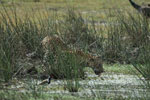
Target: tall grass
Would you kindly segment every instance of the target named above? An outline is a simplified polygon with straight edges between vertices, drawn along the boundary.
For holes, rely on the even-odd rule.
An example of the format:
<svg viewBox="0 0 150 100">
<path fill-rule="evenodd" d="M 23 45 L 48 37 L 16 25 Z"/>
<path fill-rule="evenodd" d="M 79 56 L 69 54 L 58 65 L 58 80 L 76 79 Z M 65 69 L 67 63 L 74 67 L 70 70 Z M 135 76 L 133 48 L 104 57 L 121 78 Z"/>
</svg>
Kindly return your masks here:
<svg viewBox="0 0 150 100">
<path fill-rule="evenodd" d="M 0 49 L 0 66 L 1 76 L 2 80 L 7 81 L 10 79 L 11 79 L 11 77 L 13 74 L 13 72 L 15 68 L 15 62 L 14 64 L 15 60 L 15 56 L 16 58 L 15 52 L 16 54 L 15 50 L 14 45 L 15 47 L 15 41 L 13 37 L 12 39 L 12 35 L 11 37 L 12 33 L 11 35 L 4 33 L 5 35 L 1 37 L 1 41 L 0 42 L 1 42 Z M 3 35 L 2 33 L 1 35 Z"/>
<path fill-rule="evenodd" d="M 20 18 L 17 14 L 14 7 L 11 10 L 11 14 L 9 14 L 5 7 L 1 14 L 1 35 L 1 48 L 1 52 L 6 52 L 0 54 L 9 54 L 7 56 L 11 61 L 9 53 L 12 54 L 11 57 L 17 57 L 17 54 L 22 54 L 23 57 L 27 53 L 36 51 L 39 56 L 43 59 L 43 52 L 41 48 L 41 40 L 47 35 L 59 34 L 60 37 L 62 37 L 66 44 L 74 48 L 79 48 L 84 51 L 93 53 L 94 48 L 94 53 L 98 55 L 102 55 L 102 56 L 106 62 L 132 63 L 138 60 L 139 61 L 143 54 L 140 49 L 147 46 L 148 41 L 149 43 L 149 25 L 148 21 L 140 16 L 134 16 L 130 13 L 127 15 L 122 14 L 117 16 L 116 24 L 111 24 L 104 28 L 103 30 L 101 29 L 98 30 L 94 22 L 90 24 L 86 24 L 84 19 L 81 14 L 77 12 L 72 9 L 68 9 L 68 11 L 62 20 L 57 19 L 57 13 L 54 18 L 48 14 L 44 14 L 45 18 L 41 17 L 36 17 L 33 15 L 32 19 L 26 14 L 25 18 Z M 58 49 L 57 56 L 58 62 L 66 62 L 63 58 L 67 54 L 63 53 Z M 50 66 L 55 65 L 53 59 L 49 58 Z M 57 57 L 53 54 L 50 54 L 52 58 Z M 9 60 L 1 60 L 1 62 L 7 61 Z M 73 63 L 70 58 L 65 58 L 71 60 L 69 61 Z M 12 65 L 11 63 L 6 66 Z M 5 51 L 9 49 L 11 51 Z M 16 61 L 16 58 L 12 59 Z M 42 16 L 43 14 L 38 13 Z M 59 66 L 62 64 L 64 63 L 60 63 Z"/>
<path fill-rule="evenodd" d="M 62 51 L 60 50 L 62 49 L 57 48 L 55 52 L 55 54 L 53 51 L 49 51 L 46 58 L 45 59 L 47 64 L 45 65 L 47 65 L 46 68 L 49 74 L 53 75 L 53 77 L 60 79 L 64 78 L 71 79 L 76 77 L 80 78 L 78 77 L 83 77 L 83 66 L 80 65 L 80 64 L 82 61 L 78 59 L 77 58 L 75 54 L 72 54 L 68 52 Z"/>
<path fill-rule="evenodd" d="M 18 69 L 17 62 L 20 58 L 25 57 L 25 54 L 29 52 L 37 51 L 39 50 L 40 42 L 42 38 L 42 35 L 40 35 L 38 29 L 39 29 L 37 24 L 33 23 L 36 21 L 32 21 L 30 18 L 26 17 L 25 21 L 21 18 L 17 16 L 17 13 L 15 7 L 14 8 L 6 9 L 4 6 L 0 13 L 0 24 L 1 22 L 0 31 L 0 52 L 0 70 L 1 80 L 3 81 L 7 81 L 12 78 L 12 77 L 17 70 Z M 7 12 L 10 11 L 12 12 Z"/>
<path fill-rule="evenodd" d="M 83 68 L 87 66 L 82 59 L 74 54 L 62 50 L 59 46 L 55 45 L 55 51 L 48 47 L 48 51 L 45 58 L 44 52 L 41 46 L 41 42 L 44 37 L 48 35 L 58 34 L 65 42 L 69 47 L 82 49 L 84 51 L 93 53 L 92 49 L 94 48 L 96 52 L 95 53 L 102 56 L 106 62 L 113 63 L 119 62 L 120 63 L 129 63 L 133 65 L 141 74 L 145 79 L 149 79 L 150 75 L 149 76 L 150 70 L 150 48 L 149 44 L 150 40 L 150 29 L 149 20 L 145 19 L 140 16 L 133 16 L 132 14 L 124 15 L 124 14 L 116 16 L 117 17 L 116 24 L 111 24 L 107 27 L 103 28 L 106 30 L 98 30 L 94 22 L 90 25 L 85 23 L 85 21 L 81 14 L 76 12 L 72 9 L 69 9 L 68 12 L 63 18 L 63 20 L 55 19 L 51 19 L 52 16 L 46 15 L 45 19 L 40 19 L 36 17 L 31 19 L 28 15 L 23 19 L 18 16 L 17 15 L 15 10 L 12 10 L 12 15 L 7 13 L 9 12 L 4 8 L 0 15 L 0 75 L 0 81 L 8 82 L 12 78 L 13 74 L 17 71 L 18 67 L 16 63 L 18 59 L 25 58 L 27 53 L 36 51 L 36 55 L 40 56 L 41 60 L 45 60 L 45 66 L 46 74 L 53 75 L 53 77 L 61 79 L 63 78 L 67 79 L 67 85 L 63 86 L 71 92 L 76 92 L 80 88 L 79 79 L 84 77 L 84 73 Z"/>
<path fill-rule="evenodd" d="M 91 52 L 92 50 L 90 49 L 96 48 L 98 46 L 103 46 L 100 44 L 101 40 L 100 42 L 100 37 L 97 31 L 95 30 L 96 26 L 87 24 L 84 18 L 83 18 L 81 13 L 76 11 L 72 8 L 68 8 L 68 11 L 61 26 L 63 27 L 60 27 L 64 30 L 61 30 L 62 36 L 64 40 L 68 44 L 70 44 L 77 48 L 78 48 L 82 49 L 86 51 L 87 50 Z"/>
<path fill-rule="evenodd" d="M 136 16 L 130 13 L 127 13 L 127 15 L 121 14 L 117 16 L 117 21 L 116 21 L 118 25 L 116 26 L 111 26 L 111 25 L 107 28 L 108 32 L 108 39 L 106 39 L 106 45 L 105 45 L 104 50 L 107 51 L 103 53 L 106 60 L 107 61 L 111 62 L 128 63 L 132 64 L 137 71 L 147 80 L 149 80 L 150 76 L 149 77 L 150 69 L 150 46 L 149 44 L 150 40 L 149 35 L 150 37 L 150 20 L 145 18 L 145 17 L 138 15 L 136 15 Z M 146 85 L 149 89 L 149 84 L 147 84 Z M 149 82 L 144 81 L 147 83 Z"/>
<path fill-rule="evenodd" d="M 11 79 L 13 74 L 16 69 L 16 59 L 19 55 L 19 52 L 17 52 L 17 49 L 21 48 L 20 47 L 18 40 L 18 38 L 16 32 L 15 30 L 14 32 L 13 25 L 14 25 L 11 21 L 13 20 L 8 16 L 7 15 L 8 13 L 6 12 L 2 13 L 1 11 L 1 19 L 0 24 L 1 22 L 0 28 L 1 32 L 0 30 L 0 79 L 4 81 L 9 81 Z M 8 18 L 9 20 L 6 19 Z"/>
<path fill-rule="evenodd" d="M 1 58 L 0 62 L 1 68 L 1 73 L 2 75 L 5 79 L 5 81 L 11 79 L 13 75 L 17 70 L 19 66 L 17 66 L 17 60 L 20 59 L 25 58 L 27 53 L 36 51 L 36 55 L 40 56 L 41 60 L 45 59 L 44 58 L 43 50 L 41 46 L 41 41 L 46 35 L 61 34 L 56 30 L 60 30 L 64 28 L 62 27 L 65 27 L 64 31 L 69 30 L 68 26 L 68 21 L 64 22 L 61 26 L 57 27 L 57 21 L 55 20 L 51 20 L 50 16 L 45 15 L 45 20 L 36 18 L 38 17 L 30 18 L 27 13 L 24 19 L 17 15 L 17 13 L 14 6 L 14 8 L 7 9 L 4 7 L 2 12 L 1 10 L 1 18 L 0 22 L 2 23 L 0 29 L 1 27 L 1 43 L 0 41 L 1 49 Z M 81 66 L 82 61 L 81 60 L 79 61 L 78 57 L 74 54 L 72 54 L 68 52 L 63 52 L 56 44 L 56 48 L 58 48 L 58 49 L 55 54 L 53 51 L 50 51 L 50 54 L 47 59 L 48 65 L 52 68 L 50 69 L 47 65 L 45 70 L 51 71 L 46 74 L 48 74 L 52 73 L 52 74 L 58 78 L 62 78 L 63 77 L 71 79 L 71 78 L 84 76 L 83 73 L 83 69 Z M 70 17 L 70 25 L 76 23 L 75 29 L 78 25 L 77 24 L 82 24 L 83 26 L 83 21 L 82 23 L 78 22 L 74 22 L 74 20 L 82 19 L 83 18 L 73 17 L 75 18 Z M 87 29 L 80 27 L 79 32 L 82 32 L 83 29 L 86 31 Z M 11 10 L 11 13 L 7 13 L 9 12 L 6 10 Z M 76 14 L 72 11 L 67 14 L 73 13 Z M 78 39 L 78 36 L 76 36 L 75 35 L 76 39 Z M 65 16 L 66 19 L 69 16 Z M 61 33 L 62 36 L 64 34 L 62 33 Z M 71 33 L 69 34 L 73 34 L 75 33 Z M 74 36 L 73 37 L 70 38 L 74 38 Z M 63 26 L 66 25 L 67 25 L 67 26 Z M 8 74 L 10 75 L 5 75 Z"/>
<path fill-rule="evenodd" d="M 105 30 L 97 30 L 97 27 L 94 22 L 90 24 L 85 23 L 85 19 L 82 16 L 82 14 L 77 12 L 70 8 L 64 17 L 62 21 L 56 18 L 52 19 L 50 15 L 45 15 L 45 19 L 41 19 L 36 17 L 30 18 L 27 14 L 24 19 L 19 17 L 16 12 L 14 7 L 10 10 L 12 14 L 8 14 L 8 12 L 5 7 L 1 12 L 0 29 L 0 35 L 1 33 L 0 40 L 0 70 L 1 80 L 7 81 L 12 78 L 13 73 L 17 70 L 18 66 L 15 65 L 20 54 L 24 58 L 26 53 L 36 51 L 39 56 L 44 60 L 44 56 L 43 52 L 41 48 L 41 41 L 46 35 L 59 34 L 67 44 L 71 47 L 79 48 L 85 51 L 91 52 L 94 47 L 95 53 L 101 55 L 106 62 L 114 63 L 115 62 L 124 63 L 128 63 L 133 64 L 138 71 L 147 79 L 149 79 L 149 59 L 149 55 L 150 29 L 149 20 L 146 19 L 140 16 L 134 16 L 130 13 L 126 14 L 121 14 L 117 16 L 116 23 L 108 25 L 108 27 L 105 27 Z M 47 64 L 45 68 L 48 70 L 47 74 L 52 74 L 58 78 L 65 78 L 70 79 L 78 77 L 83 76 L 82 61 L 78 59 L 75 55 L 67 52 L 62 52 L 61 48 L 57 47 L 55 53 L 49 49 L 49 53 L 46 59 Z M 84 63 L 83 66 L 87 66 Z"/>
<path fill-rule="evenodd" d="M 129 22 L 127 21 L 122 21 L 122 20 L 120 21 L 124 23 L 121 24 L 124 25 L 125 29 L 125 31 L 127 34 L 128 39 L 126 40 L 129 45 L 130 46 L 126 47 L 126 51 L 131 50 L 125 54 L 129 55 L 127 57 L 129 61 L 130 59 L 131 64 L 133 64 L 133 65 L 142 75 L 144 77 L 148 79 L 150 78 L 148 77 L 150 77 L 148 73 L 150 72 L 150 68 L 149 66 L 150 60 L 150 56 L 149 54 L 150 48 L 149 44 L 150 40 L 149 38 L 150 34 L 150 24 L 148 19 L 144 19 L 146 18 L 144 17 L 137 16 L 135 17 L 131 15 L 129 17 Z"/>
<path fill-rule="evenodd" d="M 104 48 L 104 56 L 107 60 L 123 62 L 130 63 L 131 61 L 131 59 L 133 59 L 139 54 L 138 50 L 139 49 L 144 46 L 146 46 L 145 42 L 150 40 L 148 39 L 149 33 L 149 25 L 146 19 L 138 15 L 136 16 L 131 15 L 133 14 L 128 13 L 128 15 L 124 14 L 118 14 L 117 17 L 116 24 L 118 25 L 111 25 L 106 28 L 108 32 L 106 42 L 106 44 Z M 141 55 L 142 55 L 142 51 L 140 54 Z"/>
</svg>

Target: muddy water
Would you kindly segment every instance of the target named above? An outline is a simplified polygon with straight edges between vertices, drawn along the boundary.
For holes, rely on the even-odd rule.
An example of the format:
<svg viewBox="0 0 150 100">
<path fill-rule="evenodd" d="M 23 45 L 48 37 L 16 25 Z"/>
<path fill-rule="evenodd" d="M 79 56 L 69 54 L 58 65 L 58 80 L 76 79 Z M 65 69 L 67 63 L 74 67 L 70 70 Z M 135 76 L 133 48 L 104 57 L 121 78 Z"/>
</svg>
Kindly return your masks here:
<svg viewBox="0 0 150 100">
<path fill-rule="evenodd" d="M 82 88 L 78 93 L 73 93 L 74 95 L 79 96 L 87 96 L 92 97 L 90 96 L 103 97 L 108 97 L 115 96 L 113 97 L 120 96 L 124 98 L 128 98 L 129 97 L 134 98 L 138 98 L 146 96 L 147 97 L 150 92 L 147 91 L 144 86 L 142 81 L 136 76 L 132 75 L 127 75 L 119 74 L 119 75 L 111 73 L 105 73 L 100 77 L 95 76 L 97 75 L 89 75 L 88 77 L 92 78 L 90 79 L 82 80 L 79 82 Z M 49 88 L 54 87 L 58 85 L 61 86 L 65 82 L 61 81 L 54 81 L 49 85 L 46 87 Z M 68 94 L 69 92 L 67 91 L 59 90 L 57 91 L 48 91 L 51 93 L 64 93 Z"/>
<path fill-rule="evenodd" d="M 104 73 L 99 77 L 96 75 L 92 74 L 88 75 L 86 79 L 84 80 L 80 80 L 79 82 L 81 86 L 80 87 L 78 92 L 69 92 L 69 91 L 64 89 L 64 84 L 66 84 L 66 81 L 64 80 L 53 80 L 52 79 L 51 84 L 40 85 L 36 85 L 41 81 L 39 80 L 32 80 L 34 79 L 28 80 L 24 80 L 24 82 L 18 82 L 21 83 L 16 86 L 17 85 L 12 85 L 11 88 L 16 90 L 16 89 L 21 92 L 29 91 L 33 91 L 33 88 L 40 91 L 50 94 L 68 95 L 72 95 L 78 97 L 99 97 L 104 98 L 108 97 L 118 98 L 116 97 L 126 98 L 139 98 L 144 97 L 146 98 L 150 96 L 150 91 L 147 90 L 144 84 L 137 76 L 133 75 L 116 74 L 112 73 Z"/>
</svg>

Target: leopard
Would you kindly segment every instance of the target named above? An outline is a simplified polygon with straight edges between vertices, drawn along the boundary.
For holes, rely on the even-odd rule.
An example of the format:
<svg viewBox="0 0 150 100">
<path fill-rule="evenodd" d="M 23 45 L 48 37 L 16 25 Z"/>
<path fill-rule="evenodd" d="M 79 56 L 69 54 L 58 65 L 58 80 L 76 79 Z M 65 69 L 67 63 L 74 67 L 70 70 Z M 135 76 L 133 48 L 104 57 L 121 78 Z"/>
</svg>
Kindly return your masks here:
<svg viewBox="0 0 150 100">
<path fill-rule="evenodd" d="M 58 53 L 56 51 L 58 47 L 62 52 L 66 52 L 72 54 L 73 54 L 78 58 L 82 59 L 86 64 L 86 66 L 92 68 L 96 75 L 100 76 L 103 71 L 104 73 L 103 64 L 103 63 L 100 57 L 98 56 L 93 55 L 89 53 L 86 53 L 79 49 L 74 49 L 73 47 L 69 47 L 63 40 L 60 36 L 56 35 L 52 35 L 54 36 L 49 36 L 43 37 L 45 38 L 41 41 L 41 45 L 45 53 L 44 57 L 47 58 L 47 56 L 49 52 L 49 47 L 51 51 L 54 54 Z"/>
</svg>

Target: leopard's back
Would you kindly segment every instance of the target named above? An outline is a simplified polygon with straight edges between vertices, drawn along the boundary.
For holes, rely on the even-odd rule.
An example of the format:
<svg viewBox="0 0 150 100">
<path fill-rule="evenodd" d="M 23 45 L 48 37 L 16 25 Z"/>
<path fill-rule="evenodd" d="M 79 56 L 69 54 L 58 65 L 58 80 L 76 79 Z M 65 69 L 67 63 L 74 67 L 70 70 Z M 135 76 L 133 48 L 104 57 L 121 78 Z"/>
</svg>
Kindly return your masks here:
<svg viewBox="0 0 150 100">
<path fill-rule="evenodd" d="M 55 52 L 56 51 L 56 47 L 59 47 L 60 48 L 62 52 L 66 52 L 74 55 L 78 58 L 76 59 L 82 59 L 87 66 L 92 68 L 97 75 L 99 75 L 104 71 L 103 69 L 103 65 L 102 61 L 99 57 L 95 56 L 91 55 L 93 54 L 83 52 L 82 50 L 72 49 L 74 48 L 69 48 L 60 37 L 56 36 L 46 36 L 42 41 L 41 43 L 43 48 L 48 52 L 48 48 L 51 48 L 52 52 Z"/>
</svg>

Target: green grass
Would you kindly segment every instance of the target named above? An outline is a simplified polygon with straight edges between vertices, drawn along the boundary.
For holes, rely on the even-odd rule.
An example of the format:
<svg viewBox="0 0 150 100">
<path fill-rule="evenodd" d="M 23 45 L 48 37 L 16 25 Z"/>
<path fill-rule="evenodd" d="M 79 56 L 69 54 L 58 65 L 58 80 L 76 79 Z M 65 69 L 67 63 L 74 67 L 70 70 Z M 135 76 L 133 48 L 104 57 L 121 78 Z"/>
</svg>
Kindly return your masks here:
<svg viewBox="0 0 150 100">
<path fill-rule="evenodd" d="M 123 74 L 128 74 L 141 75 L 145 77 L 145 78 L 149 78 L 149 66 L 150 58 L 148 55 L 150 50 L 149 46 L 149 42 L 150 27 L 148 22 L 140 16 L 135 13 L 135 9 L 133 9 L 127 0 L 111 0 L 71 0 L 67 2 L 64 0 L 45 0 L 42 2 L 35 3 L 33 2 L 18 2 L 17 1 L 13 4 L 5 2 L 0 13 L 0 66 L 0 80 L 7 82 L 12 79 L 14 74 L 20 66 L 17 66 L 17 60 L 24 58 L 26 53 L 36 51 L 40 57 L 41 61 L 44 59 L 42 49 L 40 46 L 41 41 L 46 35 L 59 34 L 65 41 L 70 47 L 77 48 L 81 49 L 86 52 L 89 52 L 95 55 L 99 55 L 102 57 L 103 61 L 111 64 L 104 64 L 105 72 L 112 72 L 116 74 L 122 73 Z M 57 55 L 52 54 L 50 56 L 52 59 L 48 58 L 50 66 L 47 66 L 45 70 L 47 70 L 49 75 L 51 70 L 49 70 L 51 66 L 56 67 L 53 69 L 60 77 L 65 74 L 65 78 L 72 79 L 76 74 L 78 78 L 77 68 L 81 62 L 72 55 L 64 54 L 66 53 L 57 52 Z M 39 94 L 35 90 L 31 93 L 20 93 L 6 91 L 0 94 L 0 99 L 16 99 L 20 100 L 33 99 L 43 99 L 55 98 L 56 100 L 61 97 L 59 95 Z M 94 21 L 118 22 L 118 25 L 112 24 L 108 26 L 99 26 L 94 23 Z M 60 99 L 70 99 L 74 100 L 83 98 L 71 96 L 64 96 Z M 68 82 L 70 91 L 72 91 L 72 88 L 80 88 L 78 83 L 74 86 Z M 84 19 L 92 20 L 93 18 L 93 23 L 89 25 L 84 22 Z M 122 12 L 116 14 L 116 10 L 122 9 Z M 57 64 L 53 60 L 56 55 Z M 138 0 L 137 1 L 140 5 L 142 1 Z M 73 40 L 77 40 L 74 43 L 69 41 Z M 58 70 L 61 66 L 63 70 Z M 93 10 L 97 12 L 92 13 Z M 20 96 L 13 96 L 15 94 Z M 66 38 L 67 35 L 70 38 Z M 110 10 L 110 8 L 113 9 L 115 10 Z"/>
<path fill-rule="evenodd" d="M 141 52 L 135 51 L 134 53 L 134 50 L 142 48 L 143 46 L 147 46 L 146 41 L 149 41 L 147 37 L 148 37 L 149 33 L 149 27 L 147 24 L 145 19 L 138 15 L 131 15 L 133 14 L 127 12 L 123 14 L 118 13 L 114 16 L 118 23 L 117 28 L 115 24 L 110 24 L 107 28 L 107 26 L 103 28 L 99 27 L 96 26 L 94 22 L 90 25 L 85 23 L 83 14 L 75 10 L 75 8 L 68 8 L 67 11 L 61 19 L 59 18 L 60 14 L 55 12 L 54 11 L 53 15 L 49 14 L 49 12 L 44 9 L 42 9 L 46 12 L 41 12 L 41 8 L 38 9 L 36 13 L 34 13 L 33 12 L 35 9 L 30 9 L 29 13 L 28 10 L 27 8 L 24 13 L 24 18 L 18 13 L 17 8 L 20 6 L 15 6 L 12 8 L 8 8 L 4 6 L 2 11 L 1 12 L 1 19 L 3 20 L 0 20 L 2 24 L 1 28 L 3 35 L 4 33 L 10 34 L 11 34 L 7 41 L 7 35 L 5 34 L 4 36 L 6 39 L 6 44 L 1 44 L 2 48 L 6 46 L 5 45 L 9 46 L 12 42 L 13 43 L 10 39 L 17 41 L 18 45 L 15 45 L 13 49 L 21 48 L 21 49 L 24 55 L 27 52 L 33 52 L 35 51 L 40 52 L 40 41 L 47 35 L 58 34 L 65 40 L 66 44 L 70 45 L 73 47 L 81 49 L 84 51 L 93 53 L 94 51 L 94 54 L 102 56 L 102 57 L 106 62 L 115 63 L 117 62 L 122 63 L 131 63 L 135 61 L 141 57 L 143 51 Z M 10 60 L 9 54 L 11 51 L 5 51 L 3 52 L 7 53 Z M 18 52 L 21 50 L 17 49 L 19 50 L 15 50 L 13 51 Z M 14 54 L 13 57 L 16 56 L 14 52 L 10 54 Z M 33 7 L 39 6 L 37 5 L 39 4 L 35 4 L 36 6 L 33 5 Z M 141 35 L 142 33 L 142 37 L 136 37 Z M 90 45 L 94 43 L 96 43 L 94 45 L 90 46 Z M 136 57 L 137 53 L 141 53 Z M 3 38 L 1 38 L 1 41 L 3 41 Z M 33 13 L 31 16 L 31 12 Z M 7 48 L 11 49 L 11 47 Z M 42 54 L 39 56 L 43 56 Z M 11 63 L 7 65 L 11 65 Z M 95 18 L 92 19 L 95 20 Z M 23 9 L 18 9 L 21 10 Z"/>
<path fill-rule="evenodd" d="M 134 65 L 122 64 L 104 64 L 104 69 L 106 73 L 109 72 L 116 74 L 124 74 L 137 75 L 138 72 L 137 71 L 133 66 Z"/>
<path fill-rule="evenodd" d="M 107 100 L 105 99 L 110 100 L 134 100 L 130 98 L 125 99 L 121 97 L 117 97 L 111 98 L 113 97 L 107 97 L 102 99 L 101 97 L 87 97 L 89 98 L 85 97 L 80 97 L 74 96 L 70 94 L 71 95 L 67 95 L 52 93 L 54 94 L 47 93 L 43 93 L 41 94 L 37 93 L 37 95 L 29 93 L 30 92 L 23 93 L 12 91 L 11 92 L 5 91 L 6 92 L 1 92 L 0 97 L 1 100 L 6 100 L 4 99 L 11 100 L 13 99 L 18 100 L 51 100 L 49 99 L 58 100 L 94 100 L 92 99 L 97 100 Z M 144 98 L 140 100 L 145 100 Z"/>
<path fill-rule="evenodd" d="M 23 13 L 25 8 L 26 12 L 27 12 L 32 15 L 33 13 L 31 9 L 27 9 L 30 8 L 32 8 L 34 11 L 34 15 L 35 13 L 37 17 L 39 12 L 45 12 L 47 8 L 49 14 L 53 14 L 53 9 L 57 9 L 57 12 L 59 15 L 61 19 L 64 15 L 66 11 L 69 7 L 73 7 L 77 10 L 81 12 L 83 12 L 83 17 L 89 19 L 93 18 L 97 21 L 107 21 L 111 19 L 115 20 L 115 17 L 116 13 L 112 13 L 111 11 L 113 10 L 117 11 L 119 10 L 123 10 L 119 13 L 124 13 L 126 11 L 132 12 L 136 12 L 136 11 L 130 4 L 128 0 L 94 0 L 40 0 L 42 1 L 37 3 L 31 2 L 17 2 L 21 0 L 16 0 L 16 4 L 15 2 L 14 4 L 17 9 L 17 11 L 20 16 L 24 15 Z M 148 0 L 142 0 L 144 1 L 138 0 L 134 1 L 138 3 L 138 4 L 142 4 L 143 1 L 148 2 Z M 4 3 L 4 5 L 9 7 L 14 5 L 10 3 Z M 32 0 L 26 0 L 29 1 L 34 1 Z M 94 11 L 96 12 L 93 12 Z"/>
<path fill-rule="evenodd" d="M 34 51 L 39 50 L 40 42 L 45 35 L 50 34 L 57 34 L 62 35 L 63 39 L 67 42 L 67 44 L 74 46 L 77 48 L 83 49 L 83 51 L 86 51 L 91 52 L 94 47 L 95 54 L 101 55 L 103 59 L 107 62 L 108 61 L 115 63 L 117 62 L 124 63 L 122 62 L 131 63 L 130 61 L 135 60 L 134 56 L 130 56 L 135 49 L 137 49 L 141 48 L 147 44 L 144 44 L 147 39 L 142 39 L 148 37 L 149 33 L 149 27 L 146 23 L 146 20 L 137 15 L 135 16 L 130 13 L 121 14 L 119 13 L 116 14 L 115 18 L 119 24 L 117 27 L 113 24 L 112 24 L 107 27 L 101 29 L 101 27 L 99 28 L 98 29 L 94 22 L 93 23 L 92 25 L 89 25 L 84 22 L 84 18 L 82 14 L 75 11 L 74 10 L 76 9 L 68 8 L 67 10 L 68 12 L 63 14 L 66 15 L 61 18 L 63 19 L 59 19 L 59 12 L 58 15 L 55 11 L 51 16 L 48 11 L 42 12 L 40 7 L 39 11 L 38 9 L 36 14 L 31 15 L 30 13 L 34 11 L 35 9 L 31 9 L 28 14 L 28 9 L 25 10 L 27 13 L 24 12 L 24 18 L 22 18 L 17 12 L 18 5 L 16 8 L 10 8 L 4 7 L 1 13 L 2 18 L 1 23 L 5 25 L 0 28 L 4 30 L 4 33 L 14 33 L 15 38 L 11 35 L 10 35 L 12 39 L 16 40 L 16 37 L 21 37 L 17 41 L 22 43 L 21 45 L 25 46 L 26 47 L 21 49 L 25 49 L 30 52 Z M 95 46 L 93 47 L 88 46 L 95 42 L 96 40 Z M 73 39 L 76 40 L 74 43 L 69 41 L 73 41 Z M 136 37 L 141 35 L 142 33 L 142 37 Z M 9 42 L 8 44 L 12 42 L 8 40 Z M 68 36 L 70 38 L 65 38 Z M 126 40 L 122 39 L 124 38 L 128 40 Z M 4 47 L 5 44 L 1 46 Z M 7 26 L 7 30 L 5 29 Z M 135 51 L 135 53 L 139 53 L 137 52 Z M 36 5 L 35 7 L 39 4 Z M 23 9 L 18 9 L 21 10 Z M 142 56 L 142 51 L 141 54 Z"/>
</svg>

